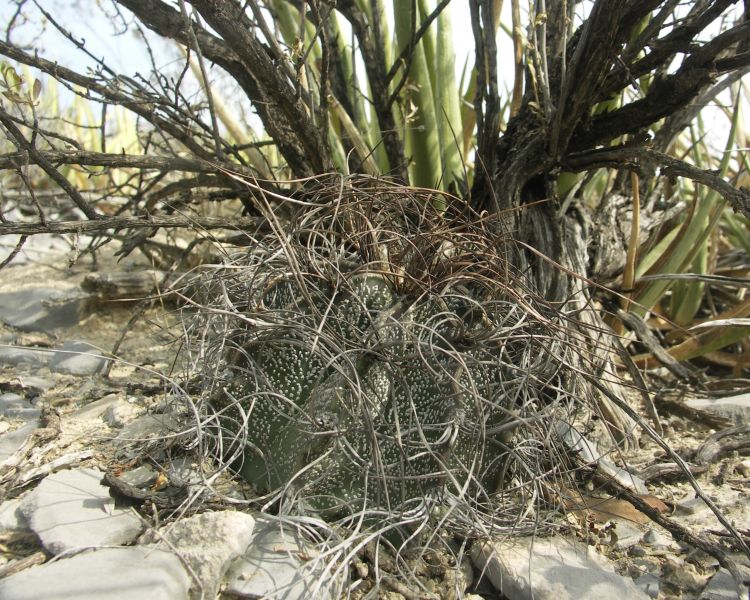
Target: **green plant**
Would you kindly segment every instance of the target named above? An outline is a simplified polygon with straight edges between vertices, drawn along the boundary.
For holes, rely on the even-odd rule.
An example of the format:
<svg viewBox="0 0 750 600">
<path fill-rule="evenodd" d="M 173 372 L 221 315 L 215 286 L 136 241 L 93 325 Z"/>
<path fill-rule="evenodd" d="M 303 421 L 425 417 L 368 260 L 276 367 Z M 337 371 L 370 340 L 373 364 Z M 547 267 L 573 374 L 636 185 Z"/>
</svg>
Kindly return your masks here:
<svg viewBox="0 0 750 600">
<path fill-rule="evenodd" d="M 245 479 L 265 493 L 280 491 L 306 512 L 315 511 L 329 517 L 385 509 L 398 512 L 442 493 L 482 503 L 503 489 L 512 476 L 524 478 L 520 456 L 511 450 L 510 439 L 544 435 L 532 425 L 539 412 L 569 416 L 575 404 L 558 380 L 566 371 L 566 349 L 551 323 L 513 289 L 496 241 L 460 216 L 461 202 L 429 199 L 431 205 L 446 204 L 446 212 L 425 209 L 425 198 L 404 189 L 400 198 L 373 183 L 378 200 L 364 200 L 346 184 L 342 202 L 335 208 L 321 204 L 286 233 L 286 256 L 279 257 L 275 235 L 262 242 L 251 257 L 243 257 L 219 279 L 227 291 L 224 311 L 212 310 L 215 321 L 234 313 L 210 366 L 225 360 L 220 383 L 209 394 L 220 424 L 223 453 Z M 370 219 L 369 236 L 357 228 Z"/>
</svg>

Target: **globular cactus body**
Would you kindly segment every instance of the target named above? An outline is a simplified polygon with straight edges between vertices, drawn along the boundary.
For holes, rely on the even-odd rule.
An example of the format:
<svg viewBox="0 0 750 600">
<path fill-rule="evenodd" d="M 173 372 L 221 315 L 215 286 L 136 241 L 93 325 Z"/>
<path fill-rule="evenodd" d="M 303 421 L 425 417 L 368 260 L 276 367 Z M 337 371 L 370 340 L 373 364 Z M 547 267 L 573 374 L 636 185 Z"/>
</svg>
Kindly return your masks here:
<svg viewBox="0 0 750 600">
<path fill-rule="evenodd" d="M 246 423 L 246 445 L 239 473 L 263 492 L 283 488 L 306 509 L 325 514 L 351 513 L 369 508 L 395 509 L 447 488 L 459 494 L 462 489 L 495 488 L 502 443 L 485 434 L 511 420 L 513 413 L 506 379 L 513 379 L 500 357 L 506 349 L 496 342 L 483 343 L 487 331 L 500 325 L 502 302 L 488 305 L 465 291 L 445 290 L 411 296 L 397 293 L 392 277 L 365 270 L 339 274 L 329 282 L 290 276 L 279 278 L 249 299 L 256 319 L 264 324 L 237 334 L 229 360 L 229 383 L 213 397 L 213 405 L 225 415 L 224 427 L 236 436 L 238 427 Z M 245 412 L 245 419 L 238 419 L 237 411 Z"/>
</svg>

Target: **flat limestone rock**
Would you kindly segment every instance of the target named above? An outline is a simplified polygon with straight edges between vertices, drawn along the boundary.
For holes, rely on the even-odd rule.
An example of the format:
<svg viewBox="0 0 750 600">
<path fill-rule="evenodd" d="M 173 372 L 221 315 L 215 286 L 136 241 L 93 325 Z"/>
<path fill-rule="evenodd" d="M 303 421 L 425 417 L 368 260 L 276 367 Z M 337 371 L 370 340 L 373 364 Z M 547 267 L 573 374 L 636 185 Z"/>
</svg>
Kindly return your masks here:
<svg viewBox="0 0 750 600">
<path fill-rule="evenodd" d="M 730 420 L 737 426 L 746 425 L 750 424 L 750 393 L 736 395 L 720 398 L 711 398 L 691 399 L 686 401 L 686 405 L 697 410 L 705 411 Z"/>
<path fill-rule="evenodd" d="M 253 538 L 255 520 L 250 514 L 233 511 L 217 511 L 203 513 L 179 520 L 160 531 L 162 541 L 158 542 L 157 547 L 170 548 L 177 552 L 190 567 L 200 582 L 200 586 L 194 586 L 191 590 L 191 598 L 214 598 L 218 591 L 221 580 L 233 560 L 244 553 Z"/>
<path fill-rule="evenodd" d="M 701 600 L 733 600 L 739 597 L 737 588 L 734 580 L 731 574 L 727 569 L 721 568 L 711 579 L 701 594 Z M 741 572 L 746 576 L 750 575 L 750 569 L 740 567 Z M 747 597 L 747 590 L 745 590 L 745 597 Z M 749 581 L 746 577 L 745 581 Z"/>
<path fill-rule="evenodd" d="M 11 366 L 28 365 L 35 367 L 41 367 L 47 365 L 52 355 L 52 352 L 38 349 L 22 347 L 6 346 L 0 347 L 0 364 L 13 365 Z"/>
<path fill-rule="evenodd" d="M 47 332 L 60 328 L 70 327 L 79 323 L 82 301 L 81 297 L 70 296 L 72 290 L 65 291 L 49 288 L 31 288 L 12 292 L 0 293 L 0 319 L 9 325 L 23 331 Z"/>
<path fill-rule="evenodd" d="M 31 433 L 36 430 L 38 422 L 33 420 L 23 426 L 13 431 L 0 435 L 0 465 L 3 465 L 7 459 L 11 458 L 23 444 Z"/>
<path fill-rule="evenodd" d="M 149 547 L 142 547 L 108 548 L 83 553 L 48 564 L 33 567 L 11 576 L 0 580 L 0 597 L 4 600 L 125 600 L 187 600 L 191 580 L 176 554 Z"/>
<path fill-rule="evenodd" d="M 115 508 L 115 500 L 109 496 L 109 488 L 100 484 L 104 473 L 94 469 L 81 469 L 56 472 L 44 479 L 34 491 L 24 498 L 20 508 L 28 520 L 31 528 L 39 537 L 46 550 L 55 555 L 68 550 L 130 543 L 138 536 L 142 528 L 141 520 L 129 509 Z"/>
<path fill-rule="evenodd" d="M 584 544 L 559 537 L 551 538 L 531 538 L 527 537 L 495 542 L 477 543 L 472 547 L 471 556 L 478 569 L 482 570 L 496 588 L 511 600 L 585 600 L 598 600 L 606 598 L 623 598 L 645 600 L 649 597 L 630 579 L 616 574 L 611 563 Z"/>
<path fill-rule="evenodd" d="M 334 592 L 333 582 L 325 577 L 323 558 L 317 559 L 314 551 L 297 532 L 293 526 L 285 525 L 283 531 L 277 521 L 265 519 L 258 523 L 255 536 L 245 555 L 235 561 L 227 574 L 225 591 L 236 597 L 249 599 L 272 598 L 276 600 L 305 600 L 309 598 L 320 600 L 331 600 L 338 597 Z"/>
<path fill-rule="evenodd" d="M 84 376 L 89 375 L 94 375 L 102 371 L 108 362 L 105 357 L 101 356 L 101 352 L 89 343 L 80 341 L 71 341 L 66 343 L 57 349 L 50 360 L 49 367 L 53 372 Z"/>
</svg>

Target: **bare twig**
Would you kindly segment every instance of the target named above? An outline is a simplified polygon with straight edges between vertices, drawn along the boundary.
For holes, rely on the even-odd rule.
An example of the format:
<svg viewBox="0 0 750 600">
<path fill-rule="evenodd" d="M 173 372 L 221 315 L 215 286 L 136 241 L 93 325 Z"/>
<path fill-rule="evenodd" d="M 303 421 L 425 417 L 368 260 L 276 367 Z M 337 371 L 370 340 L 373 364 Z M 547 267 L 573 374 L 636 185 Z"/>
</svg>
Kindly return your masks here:
<svg viewBox="0 0 750 600">
<path fill-rule="evenodd" d="M 64 190 L 75 204 L 84 214 L 88 219 L 96 219 L 100 216 L 81 195 L 79 191 L 70 184 L 67 180 L 42 153 L 29 142 L 9 117 L 8 113 L 0 105 L 0 121 L 16 144 L 29 159 L 37 164 L 46 172 L 48 176 Z M 23 165 L 17 163 L 14 167 L 20 167 Z"/>
</svg>

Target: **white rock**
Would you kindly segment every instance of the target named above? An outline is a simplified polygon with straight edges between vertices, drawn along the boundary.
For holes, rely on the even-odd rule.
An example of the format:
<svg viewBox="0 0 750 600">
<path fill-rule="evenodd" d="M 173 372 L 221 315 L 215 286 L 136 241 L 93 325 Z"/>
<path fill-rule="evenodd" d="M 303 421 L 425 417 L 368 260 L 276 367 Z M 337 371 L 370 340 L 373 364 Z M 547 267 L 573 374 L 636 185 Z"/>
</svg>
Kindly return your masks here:
<svg viewBox="0 0 750 600">
<path fill-rule="evenodd" d="M 23 513 L 20 509 L 21 498 L 11 499 L 0 504 L 0 531 L 10 532 L 25 531 L 29 531 L 29 526 L 28 521 Z"/>
<path fill-rule="evenodd" d="M 104 413 L 103 418 L 106 423 L 111 427 L 120 429 L 124 427 L 138 416 L 141 411 L 139 407 L 125 400 L 121 399 L 117 402 L 109 406 Z"/>
<path fill-rule="evenodd" d="M 613 598 L 644 599 L 648 598 L 632 581 L 617 574 L 610 562 L 582 543 L 558 537 L 554 538 L 518 538 L 502 541 L 477 543 L 472 547 L 471 556 L 475 564 L 493 584 L 501 592 L 511 600 L 594 600 Z"/>
<path fill-rule="evenodd" d="M 202 585 L 191 588 L 191 598 L 214 598 L 218 591 L 221 580 L 233 560 L 245 552 L 253 537 L 255 519 L 249 514 L 233 511 L 205 512 L 180 520 L 173 524 L 160 530 L 162 541 L 157 543 L 157 547 L 169 548 L 178 553 L 189 566 Z"/>
<path fill-rule="evenodd" d="M 51 563 L 30 568 L 0 581 L 0 598 L 8 600 L 187 600 L 190 578 L 177 555 L 150 547 L 129 547 L 125 548 L 107 548 L 83 553 Z"/>
<path fill-rule="evenodd" d="M 2 466 L 7 460 L 13 456 L 26 440 L 28 436 L 36 430 L 38 422 L 32 421 L 21 427 L 10 432 L 3 433 L 0 437 L 0 466 Z"/>
<path fill-rule="evenodd" d="M 129 543 L 137 537 L 142 528 L 141 519 L 129 509 L 115 508 L 114 499 L 109 496 L 109 488 L 100 483 L 104 473 L 94 469 L 55 472 L 43 480 L 35 490 L 24 498 L 20 508 L 28 520 L 31 528 L 39 537 L 44 547 L 53 554 L 58 554 L 67 550 Z"/>
<path fill-rule="evenodd" d="M 278 521 L 265 518 L 258 525 L 253 541 L 245 555 L 234 562 L 227 574 L 225 591 L 241 598 L 272 598 L 276 600 L 305 600 L 312 597 L 318 600 L 330 600 L 339 596 L 335 592 L 335 583 L 325 574 L 325 557 L 319 557 L 293 526 L 285 523 L 283 531 Z"/>
</svg>

